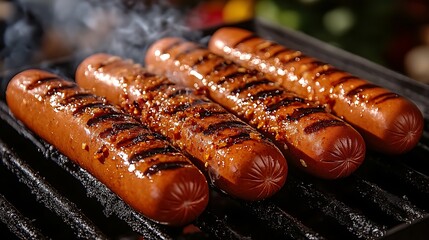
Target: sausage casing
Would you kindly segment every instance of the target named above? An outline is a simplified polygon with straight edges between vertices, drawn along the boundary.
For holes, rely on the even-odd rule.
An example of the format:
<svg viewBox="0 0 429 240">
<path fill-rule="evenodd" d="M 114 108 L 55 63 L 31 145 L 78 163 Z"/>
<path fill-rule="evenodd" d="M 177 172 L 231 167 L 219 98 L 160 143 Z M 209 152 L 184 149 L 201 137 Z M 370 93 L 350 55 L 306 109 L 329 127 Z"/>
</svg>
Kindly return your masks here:
<svg viewBox="0 0 429 240">
<path fill-rule="evenodd" d="M 266 74 L 267 78 L 277 81 L 287 88 L 303 96 L 326 105 L 333 113 L 350 123 L 361 133 L 369 147 L 378 151 L 390 154 L 399 154 L 409 151 L 418 143 L 423 131 L 423 117 L 416 105 L 399 95 L 343 71 L 337 69 L 316 59 L 304 55 L 299 51 L 293 50 L 259 37 L 247 30 L 236 28 L 222 28 L 212 36 L 209 46 L 210 50 L 251 69 L 255 69 Z"/>
<path fill-rule="evenodd" d="M 177 38 L 165 38 L 156 42 L 150 47 L 146 56 L 146 63 L 149 70 L 159 73 L 165 73 L 179 83 L 200 88 L 206 91 L 210 97 L 272 138 L 284 152 L 288 160 L 305 171 L 319 177 L 331 179 L 348 176 L 363 162 L 365 153 L 365 145 L 363 139 L 357 131 L 340 119 L 330 114 L 326 113 L 324 109 L 310 103 L 281 87 L 274 82 L 265 78 L 262 74 L 243 68 L 212 53 L 197 44 Z"/>
<path fill-rule="evenodd" d="M 205 170 L 213 184 L 230 195 L 247 200 L 259 200 L 271 196 L 283 186 L 287 175 L 287 163 L 279 149 L 270 141 L 253 128 L 242 121 L 219 105 L 193 90 L 173 84 L 169 79 L 148 73 L 145 69 L 129 60 L 125 60 L 118 57 L 105 54 L 96 54 L 87 58 L 80 64 L 76 73 L 76 80 L 79 85 L 96 93 L 121 106 L 129 112 L 138 117 L 151 128 L 169 138 L 173 144 L 193 157 L 195 163 Z"/>
<path fill-rule="evenodd" d="M 150 131 L 132 116 L 123 113 L 117 108 L 109 104 L 105 100 L 79 88 L 75 83 L 61 79 L 57 76 L 48 72 L 34 69 L 24 71 L 13 77 L 7 88 L 6 99 L 11 112 L 30 129 L 89 172 L 102 182 L 132 207 L 153 220 L 167 225 L 183 225 L 195 219 L 205 208 L 208 202 L 208 185 L 203 174 L 185 156 L 172 146 L 160 135 Z"/>
</svg>

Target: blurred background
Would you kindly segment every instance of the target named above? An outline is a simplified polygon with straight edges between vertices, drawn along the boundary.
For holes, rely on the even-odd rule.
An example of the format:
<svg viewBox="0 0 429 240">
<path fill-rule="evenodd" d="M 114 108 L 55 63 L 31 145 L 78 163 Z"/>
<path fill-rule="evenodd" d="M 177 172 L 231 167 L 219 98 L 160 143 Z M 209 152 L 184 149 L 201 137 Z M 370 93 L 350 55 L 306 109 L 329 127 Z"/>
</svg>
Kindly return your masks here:
<svg viewBox="0 0 429 240">
<path fill-rule="evenodd" d="M 143 35 L 151 35 L 152 39 L 163 35 L 152 33 L 161 31 L 165 34 L 179 31 L 183 28 L 202 29 L 221 24 L 238 22 L 254 18 L 260 18 L 278 25 L 297 30 L 411 77 L 419 81 L 429 84 L 429 0 L 362 0 L 356 1 L 334 0 L 211 0 L 207 1 L 185 0 L 154 1 L 148 0 L 107 0 L 103 1 L 93 0 L 0 0 L 0 54 L 2 68 L 14 67 L 30 57 L 35 61 L 42 59 L 54 59 L 69 55 L 77 49 L 86 48 L 90 49 L 101 44 L 100 39 L 109 39 L 109 46 L 118 46 L 122 44 L 121 48 L 137 46 Z M 116 29 L 114 35 L 121 35 L 127 39 L 126 44 L 111 35 L 111 29 Z M 163 16 L 161 23 L 155 20 L 154 16 Z M 121 11 L 112 11 L 120 5 Z"/>
</svg>

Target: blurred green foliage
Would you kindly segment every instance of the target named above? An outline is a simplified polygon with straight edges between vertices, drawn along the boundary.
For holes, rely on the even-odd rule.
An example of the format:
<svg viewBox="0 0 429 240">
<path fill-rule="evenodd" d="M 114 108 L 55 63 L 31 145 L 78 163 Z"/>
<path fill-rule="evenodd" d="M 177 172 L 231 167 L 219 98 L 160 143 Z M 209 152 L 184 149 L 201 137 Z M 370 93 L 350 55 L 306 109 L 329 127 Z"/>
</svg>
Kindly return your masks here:
<svg viewBox="0 0 429 240">
<path fill-rule="evenodd" d="M 288 27 L 301 31 L 321 40 L 337 46 L 351 52 L 381 64 L 385 64 L 385 57 L 393 29 L 392 20 L 398 5 L 399 0 L 352 0 L 348 1 L 344 0 L 258 0 L 255 6 L 255 13 L 257 17 L 263 18 Z"/>
</svg>

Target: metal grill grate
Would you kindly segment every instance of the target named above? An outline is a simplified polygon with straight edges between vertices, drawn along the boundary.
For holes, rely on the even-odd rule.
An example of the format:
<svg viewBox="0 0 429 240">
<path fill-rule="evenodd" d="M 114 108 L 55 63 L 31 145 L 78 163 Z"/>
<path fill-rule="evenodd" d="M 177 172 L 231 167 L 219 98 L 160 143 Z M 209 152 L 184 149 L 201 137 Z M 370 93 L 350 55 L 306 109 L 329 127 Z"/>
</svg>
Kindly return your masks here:
<svg viewBox="0 0 429 240">
<path fill-rule="evenodd" d="M 275 27 L 257 20 L 237 25 L 257 32 L 292 47 L 307 50 L 309 54 L 334 64 L 338 61 L 348 63 L 340 65 L 343 69 L 375 81 L 379 84 L 389 81 L 388 87 L 414 100 L 423 110 L 425 117 L 425 133 L 418 146 L 409 153 L 399 156 L 388 156 L 368 151 L 366 161 L 357 172 L 348 178 L 334 181 L 321 180 L 300 174 L 292 170 L 284 189 L 271 199 L 258 202 L 248 202 L 232 199 L 214 190 L 211 191 L 211 199 L 207 210 L 193 223 L 201 232 L 187 233 L 187 229 L 166 227 L 152 222 L 133 210 L 101 183 L 51 146 L 36 136 L 14 119 L 4 101 L 0 100 L 0 154 L 1 158 L 0 171 L 2 178 L 0 201 L 2 227 L 20 238 L 82 238 L 97 239 L 126 237 L 135 239 L 141 236 L 145 239 L 348 239 L 400 239 L 404 234 L 414 239 L 423 239 L 429 232 L 429 163 L 426 158 L 429 153 L 429 119 L 427 105 L 429 101 L 429 87 L 420 85 L 402 76 L 336 49 L 326 48 L 324 44 L 298 33 Z M 56 72 L 70 77 L 73 72 L 74 63 L 67 61 L 45 65 Z M 207 30 L 206 36 L 213 31 Z"/>
</svg>

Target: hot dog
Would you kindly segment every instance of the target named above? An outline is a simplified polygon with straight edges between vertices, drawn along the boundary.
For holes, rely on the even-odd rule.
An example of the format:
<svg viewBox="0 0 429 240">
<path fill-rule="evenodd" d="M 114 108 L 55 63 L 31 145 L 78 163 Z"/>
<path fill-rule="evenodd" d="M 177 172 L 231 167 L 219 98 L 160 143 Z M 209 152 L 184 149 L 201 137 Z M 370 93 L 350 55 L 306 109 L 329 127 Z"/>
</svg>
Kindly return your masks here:
<svg viewBox="0 0 429 240">
<path fill-rule="evenodd" d="M 121 106 L 129 112 L 140 118 L 142 122 L 147 124 L 156 131 L 168 137 L 174 145 L 190 155 L 196 164 L 205 171 L 213 184 L 225 192 L 235 197 L 248 200 L 258 200 L 269 197 L 278 191 L 284 184 L 287 174 L 287 163 L 279 149 L 270 141 L 262 136 L 259 132 L 220 106 L 194 90 L 173 84 L 169 79 L 148 73 L 143 67 L 129 60 L 125 60 L 118 57 L 100 53 L 91 56 L 84 60 L 79 66 L 76 73 L 76 80 L 79 85 L 96 93 Z"/>
<path fill-rule="evenodd" d="M 21 121 L 29 128 L 102 182 L 132 207 L 154 221 L 170 225 L 183 225 L 195 219 L 205 208 L 208 202 L 208 184 L 203 174 L 181 153 L 167 142 L 162 136 L 151 131 L 130 115 L 122 113 L 118 108 L 108 104 L 105 100 L 79 88 L 75 83 L 61 79 L 57 76 L 48 72 L 34 69 L 24 71 L 13 77 L 7 87 L 6 98 L 9 107 L 14 116 Z"/>
<path fill-rule="evenodd" d="M 357 169 L 364 159 L 365 151 L 365 145 L 363 139 L 357 131 L 340 119 L 326 112 L 323 108 L 310 103 L 281 87 L 274 82 L 265 78 L 262 74 L 243 68 L 212 53 L 197 44 L 177 38 L 164 38 L 154 43 L 149 49 L 146 56 L 146 63 L 149 70 L 159 74 L 166 74 L 179 83 L 200 88 L 205 91 L 213 99 L 272 138 L 283 151 L 286 156 L 294 165 L 311 174 L 322 178 L 333 179 L 347 176 Z"/>
<path fill-rule="evenodd" d="M 337 69 L 316 59 L 304 55 L 299 51 L 292 50 L 270 41 L 265 40 L 246 30 L 235 28 L 221 28 L 212 37 L 209 44 L 210 50 L 251 69 L 256 69 L 266 74 L 267 78 L 277 81 L 287 88 L 309 99 L 314 100 L 326 105 L 328 109 L 354 126 L 362 134 L 369 148 L 388 154 L 399 154 L 409 151 L 418 143 L 423 131 L 423 116 L 419 109 L 411 102 L 399 95 L 343 71 Z"/>
</svg>

